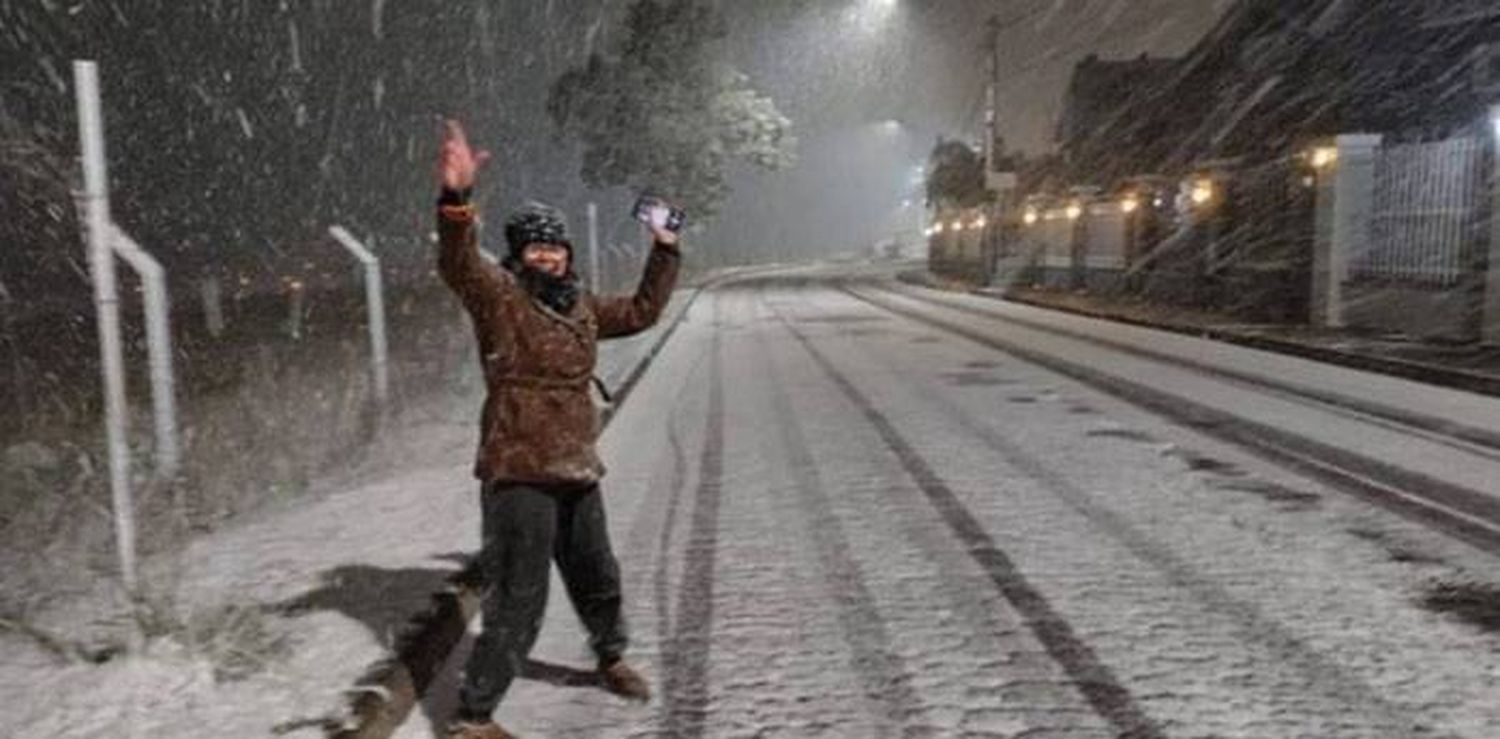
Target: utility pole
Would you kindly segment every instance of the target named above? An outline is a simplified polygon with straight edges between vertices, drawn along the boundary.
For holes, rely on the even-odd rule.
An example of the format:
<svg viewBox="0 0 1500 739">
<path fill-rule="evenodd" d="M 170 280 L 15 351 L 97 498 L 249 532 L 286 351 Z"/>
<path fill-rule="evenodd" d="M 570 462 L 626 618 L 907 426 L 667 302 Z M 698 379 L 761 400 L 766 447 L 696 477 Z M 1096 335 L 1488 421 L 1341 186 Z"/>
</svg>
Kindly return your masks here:
<svg viewBox="0 0 1500 739">
<path fill-rule="evenodd" d="M 991 16 L 985 24 L 990 32 L 988 43 L 988 73 L 989 81 L 986 91 L 986 97 L 984 157 L 986 177 L 991 172 L 996 171 L 996 161 L 995 143 L 997 139 L 997 101 L 999 81 L 999 45 L 1000 35 L 1003 25 L 997 16 Z"/>
<path fill-rule="evenodd" d="M 998 111 L 1000 34 L 1005 26 L 997 16 L 992 16 L 986 24 L 990 32 L 989 45 L 989 83 L 987 89 L 985 157 L 984 164 L 984 185 L 986 190 L 996 195 L 987 207 L 986 224 L 979 235 L 982 272 L 987 283 L 994 280 L 997 267 L 995 258 L 996 240 L 993 236 L 1003 221 L 1004 212 L 1008 206 L 1007 198 L 998 196 L 1007 184 L 1014 188 L 1013 181 L 1006 182 L 999 176 L 998 151 L 999 134 Z"/>
<path fill-rule="evenodd" d="M 1001 81 L 1000 68 L 1000 39 L 1002 33 L 1028 20 L 1045 10 L 1045 6 L 1040 6 L 1031 10 L 1002 20 L 999 16 L 991 16 L 986 22 L 986 27 L 990 32 L 984 48 L 989 54 L 988 63 L 989 82 L 986 96 L 986 131 L 988 139 L 985 143 L 985 164 L 986 172 L 999 171 L 997 160 L 1000 154 L 997 144 L 1002 140 L 999 134 L 998 111 L 998 100 Z"/>
</svg>

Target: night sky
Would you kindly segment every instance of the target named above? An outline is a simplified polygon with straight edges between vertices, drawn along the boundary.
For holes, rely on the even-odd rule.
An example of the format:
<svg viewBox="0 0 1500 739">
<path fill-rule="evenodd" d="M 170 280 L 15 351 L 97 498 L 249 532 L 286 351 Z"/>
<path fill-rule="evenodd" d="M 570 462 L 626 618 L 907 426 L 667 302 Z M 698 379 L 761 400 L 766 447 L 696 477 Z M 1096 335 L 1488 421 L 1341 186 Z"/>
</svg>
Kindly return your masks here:
<svg viewBox="0 0 1500 739">
<path fill-rule="evenodd" d="M 1091 52 L 1106 58 L 1181 55 L 1205 34 L 1229 3 L 1225 0 L 920 0 L 912 1 L 856 0 L 848 2 L 729 3 L 735 28 L 728 52 L 793 120 L 801 143 L 801 167 L 776 174 L 744 173 L 710 241 L 730 249 L 751 251 L 768 258 L 863 249 L 899 230 L 911 231 L 921 216 L 907 209 L 921 206 L 920 188 L 911 176 L 939 136 L 977 141 L 982 133 L 985 92 L 987 20 L 994 16 L 1007 26 L 1000 38 L 999 129 L 1010 147 L 1033 153 L 1047 152 L 1072 66 Z"/>
<path fill-rule="evenodd" d="M 183 280 L 217 268 L 275 281 L 291 269 L 343 272 L 342 256 L 321 236 L 332 221 L 377 238 L 393 261 L 424 272 L 431 161 L 441 116 L 468 120 L 477 143 L 498 152 L 483 193 L 493 209 L 536 197 L 563 206 L 579 225 L 584 201 L 603 202 L 608 240 L 632 240 L 634 227 L 623 216 L 633 192 L 589 192 L 578 180 L 577 148 L 555 136 L 544 111 L 548 86 L 556 76 L 619 39 L 618 21 L 629 0 L 568 3 L 406 2 L 181 5 L 142 0 L 131 3 L 0 4 L 0 227 L 0 284 L 23 296 L 33 284 L 43 298 L 87 297 L 81 250 L 67 194 L 77 146 L 69 64 L 76 57 L 100 58 L 116 219 Z M 722 61 L 741 69 L 792 121 L 802 163 L 778 174 L 734 172 L 735 191 L 715 224 L 693 238 L 710 263 L 815 257 L 868 246 L 898 230 L 915 230 L 920 217 L 920 165 L 938 135 L 977 140 L 983 117 L 986 18 L 1002 18 L 1000 124 L 1008 142 L 1033 153 L 1046 150 L 1072 64 L 1092 51 L 1111 56 L 1181 54 L 1210 27 L 1227 0 L 770 0 L 718 3 L 730 20 Z"/>
</svg>

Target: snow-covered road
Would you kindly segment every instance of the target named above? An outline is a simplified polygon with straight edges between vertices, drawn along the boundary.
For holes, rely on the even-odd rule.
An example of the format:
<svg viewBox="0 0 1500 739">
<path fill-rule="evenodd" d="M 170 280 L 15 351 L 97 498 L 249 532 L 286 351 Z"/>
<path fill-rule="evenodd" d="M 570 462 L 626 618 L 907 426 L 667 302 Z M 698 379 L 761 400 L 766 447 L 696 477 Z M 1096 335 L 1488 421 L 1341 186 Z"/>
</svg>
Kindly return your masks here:
<svg viewBox="0 0 1500 739">
<path fill-rule="evenodd" d="M 526 737 L 714 736 L 1239 737 L 1500 736 L 1500 635 L 1436 608 L 1445 593 L 1482 593 L 1495 586 L 1496 556 L 1227 443 L 1089 385 L 995 347 L 1007 345 L 1110 372 L 1262 428 L 1357 455 L 1482 498 L 1496 488 L 1495 454 L 1481 443 L 1500 421 L 1494 401 L 1236 348 L 1233 353 L 1138 329 L 1067 318 L 1070 331 L 1103 331 L 1131 353 L 982 314 L 1014 307 L 966 297 L 963 311 L 861 283 L 846 292 L 824 274 L 804 272 L 795 277 L 748 279 L 704 293 L 611 423 L 604 440 L 610 522 L 625 575 L 635 659 L 659 693 L 648 707 L 621 703 L 579 678 L 589 662 L 580 628 L 556 585 L 532 674 L 512 688 L 498 718 Z M 445 718 L 463 648 L 398 736 L 429 737 Z M 1402 428 L 1401 420 L 1445 419 L 1468 440 Z M 1191 357 L 1197 368 L 1151 361 L 1152 351 Z M 1297 385 L 1269 395 L 1248 373 Z M 1216 361 L 1244 376 L 1215 380 L 1204 373 Z M 927 312 L 937 324 L 892 311 Z M 1361 411 L 1338 405 L 1364 398 Z"/>
<path fill-rule="evenodd" d="M 1190 422 L 1224 426 L 1220 433 L 1272 452 L 1323 468 L 1343 467 L 1344 478 L 1365 477 L 1386 489 L 1379 492 L 1429 507 L 1433 515 L 1443 512 L 1492 540 L 1500 540 L 1500 406 L 1499 399 L 1227 344 L 977 298 L 906 288 L 897 293 L 856 285 L 853 294 L 995 347 L 1033 358 L 1049 367 Z"/>
</svg>

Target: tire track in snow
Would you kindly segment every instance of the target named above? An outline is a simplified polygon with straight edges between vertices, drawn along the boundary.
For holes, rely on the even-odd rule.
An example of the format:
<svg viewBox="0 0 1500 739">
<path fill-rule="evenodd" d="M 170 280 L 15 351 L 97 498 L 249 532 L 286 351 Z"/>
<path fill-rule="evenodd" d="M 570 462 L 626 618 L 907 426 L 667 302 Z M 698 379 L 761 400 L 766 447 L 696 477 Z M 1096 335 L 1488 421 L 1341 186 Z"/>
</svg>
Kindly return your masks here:
<svg viewBox="0 0 1500 739">
<path fill-rule="evenodd" d="M 968 436 L 979 441 L 1012 468 L 1038 483 L 1068 508 L 1162 574 L 1172 586 L 1185 591 L 1208 610 L 1227 619 L 1239 633 L 1241 640 L 1258 645 L 1275 658 L 1274 662 L 1291 666 L 1305 677 L 1309 688 L 1320 688 L 1342 705 L 1356 708 L 1351 715 L 1380 717 L 1376 724 L 1386 728 L 1386 733 L 1372 736 L 1408 737 L 1404 725 L 1411 722 L 1405 711 L 1381 698 L 1375 689 L 1336 664 L 1255 605 L 1236 596 L 1200 574 L 1197 569 L 1124 518 L 993 427 L 983 423 L 959 403 L 918 385 L 911 390 L 961 427 Z M 871 303 L 878 309 L 902 315 L 900 311 Z M 899 374 L 902 368 L 888 362 L 892 371 Z"/>
<path fill-rule="evenodd" d="M 664 683 L 661 727 L 668 737 L 703 737 L 708 703 L 707 669 L 711 646 L 715 566 L 724 465 L 724 396 L 719 333 L 720 302 L 716 300 L 713 337 L 710 348 L 710 365 L 708 419 L 698 472 L 698 482 L 688 536 L 683 554 L 685 562 L 670 639 L 663 646 Z M 670 521 L 664 531 L 663 540 L 670 544 Z M 663 563 L 669 553 L 663 550 Z"/>
<path fill-rule="evenodd" d="M 1135 698 L 1114 673 L 1078 635 L 1038 589 L 1029 582 L 1006 553 L 998 547 L 983 526 L 888 419 L 811 342 L 791 321 L 777 311 L 776 316 L 842 393 L 858 407 L 921 490 L 1001 594 L 1012 605 L 1052 659 L 1063 668 L 1095 711 L 1116 729 L 1121 739 L 1167 739 L 1164 729 L 1144 711 Z"/>
<path fill-rule="evenodd" d="M 839 603 L 838 618 L 842 638 L 850 652 L 850 663 L 871 706 L 892 729 L 903 726 L 928 711 L 912 683 L 912 673 L 895 650 L 887 627 L 854 557 L 840 521 L 833 507 L 789 398 L 782 388 L 782 377 L 762 332 L 755 332 L 755 340 L 763 357 L 770 404 L 777 420 L 776 433 L 796 489 L 796 503 L 804 519 L 829 594 Z"/>
<path fill-rule="evenodd" d="M 1487 494 L 1348 449 L 1268 424 L 1244 418 L 1189 398 L 1103 372 L 1083 364 L 1054 356 L 974 328 L 890 304 L 889 295 L 943 309 L 942 304 L 888 291 L 882 298 L 843 284 L 843 292 L 873 307 L 1014 356 L 1221 440 L 1249 450 L 1274 463 L 1313 478 L 1490 552 L 1500 554 L 1500 503 Z M 965 310 L 949 309 L 964 316 Z"/>
</svg>

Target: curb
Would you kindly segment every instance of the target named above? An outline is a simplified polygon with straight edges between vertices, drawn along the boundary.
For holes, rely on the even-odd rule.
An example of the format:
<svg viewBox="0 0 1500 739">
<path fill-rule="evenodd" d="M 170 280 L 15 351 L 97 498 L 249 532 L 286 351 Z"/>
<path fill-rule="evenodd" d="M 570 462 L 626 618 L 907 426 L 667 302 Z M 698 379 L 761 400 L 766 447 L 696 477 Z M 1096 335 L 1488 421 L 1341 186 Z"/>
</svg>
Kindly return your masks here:
<svg viewBox="0 0 1500 739">
<path fill-rule="evenodd" d="M 322 727 L 328 739 L 387 739 L 402 725 L 465 633 L 469 623 L 479 611 L 479 594 L 475 585 L 480 579 L 474 565 L 470 564 L 450 577 L 444 589 L 431 595 L 431 606 L 410 618 L 398 634 L 392 654 L 372 664 L 352 688 L 344 691 L 347 696 L 344 717 L 325 720 Z M 742 274 L 743 270 L 727 270 L 720 274 L 702 279 L 668 326 L 632 368 L 613 392 L 614 402 L 600 410 L 601 434 L 683 320 L 702 293 Z"/>
<path fill-rule="evenodd" d="M 1500 398 L 1500 377 L 1420 362 L 1347 352 L 1293 341 L 1209 327 L 1154 322 L 1115 314 L 1105 311 L 1060 306 L 1029 298 L 1000 294 L 968 286 L 950 289 L 982 297 L 1066 313 L 1239 345 L 1411 380 Z M 922 277 L 907 271 L 897 276 L 898 280 L 930 289 L 951 290 Z"/>
</svg>

